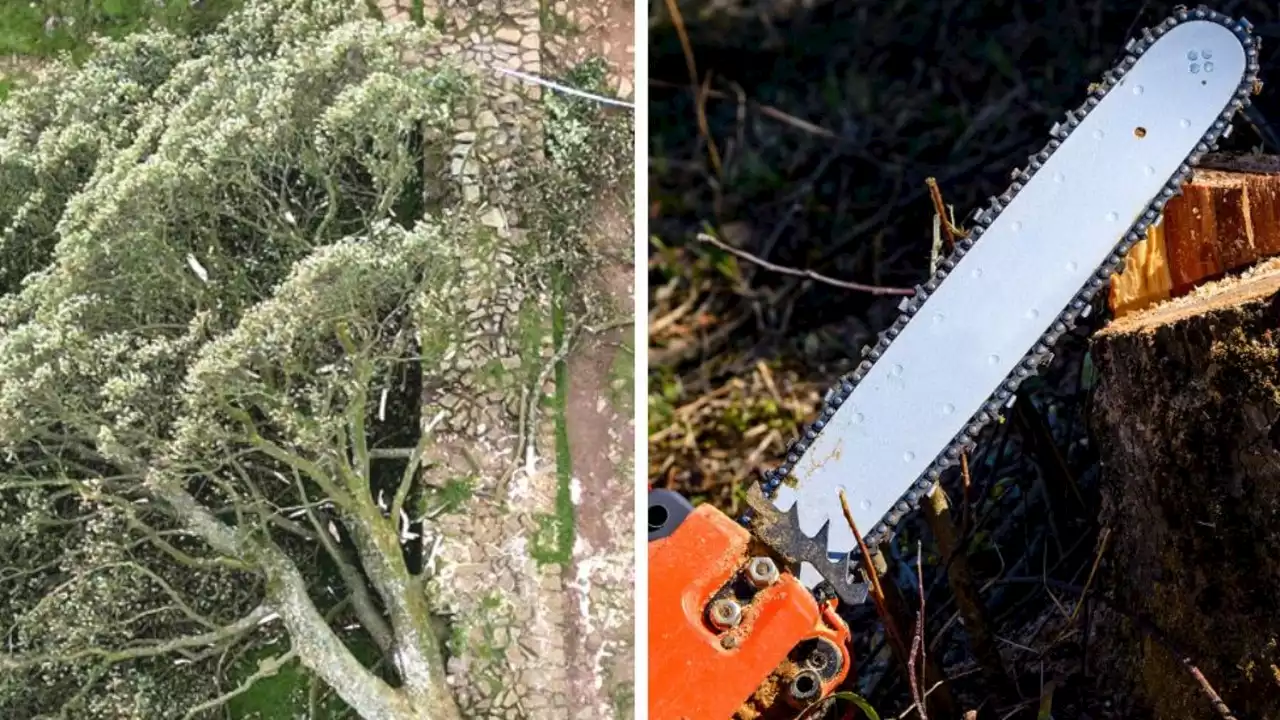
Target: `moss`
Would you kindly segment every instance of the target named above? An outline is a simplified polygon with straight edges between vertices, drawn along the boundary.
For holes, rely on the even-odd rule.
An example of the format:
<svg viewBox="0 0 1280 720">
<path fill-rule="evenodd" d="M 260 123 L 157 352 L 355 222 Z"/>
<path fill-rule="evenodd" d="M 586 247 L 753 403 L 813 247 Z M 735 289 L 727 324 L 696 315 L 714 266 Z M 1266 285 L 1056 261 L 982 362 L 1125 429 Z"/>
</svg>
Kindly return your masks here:
<svg viewBox="0 0 1280 720">
<path fill-rule="evenodd" d="M 443 486 L 438 488 L 433 488 L 426 494 L 431 498 L 429 504 L 445 514 L 460 512 L 473 497 L 477 480 L 473 475 L 447 479 Z"/>
<path fill-rule="evenodd" d="M 634 403 L 634 350 L 629 343 L 623 343 L 616 350 L 610 367 L 609 384 L 611 401 L 615 409 L 620 413 L 627 415 L 631 414 Z"/>
<path fill-rule="evenodd" d="M 1243 327 L 1234 327 L 1222 338 L 1214 340 L 1209 352 L 1210 366 L 1206 379 L 1219 398 L 1225 393 L 1240 392 L 1251 400 L 1280 404 L 1280 350 L 1274 337 L 1269 331 L 1257 336 L 1247 333 Z"/>
<path fill-rule="evenodd" d="M 619 682 L 614 685 L 611 694 L 611 698 L 616 717 L 620 720 L 629 720 L 635 717 L 634 706 L 634 687 L 628 682 Z"/>
<path fill-rule="evenodd" d="M 539 8 L 540 29 L 544 34 L 565 37 L 572 37 L 582 33 L 582 29 L 575 23 L 567 17 L 555 11 L 551 0 L 541 0 Z"/>
</svg>

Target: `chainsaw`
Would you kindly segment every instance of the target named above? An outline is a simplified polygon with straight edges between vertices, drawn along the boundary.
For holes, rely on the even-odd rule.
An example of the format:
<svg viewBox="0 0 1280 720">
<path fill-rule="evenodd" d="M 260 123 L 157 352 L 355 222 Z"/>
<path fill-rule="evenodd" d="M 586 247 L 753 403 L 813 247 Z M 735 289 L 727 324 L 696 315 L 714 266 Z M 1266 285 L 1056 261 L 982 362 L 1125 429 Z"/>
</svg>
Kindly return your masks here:
<svg viewBox="0 0 1280 720">
<path fill-rule="evenodd" d="M 900 307 L 901 314 L 864 352 L 860 364 L 829 390 L 815 420 L 789 447 L 782 462 L 747 491 L 747 513 L 733 520 L 709 505 L 694 507 L 676 492 L 649 489 L 649 719 L 653 720 L 750 720 L 794 717 L 850 680 L 854 664 L 849 629 L 836 608 L 865 602 L 868 592 L 854 528 L 870 549 L 886 541 L 989 425 L 1011 406 L 1020 384 L 1050 361 L 1056 341 L 1091 311 L 1091 301 L 1123 264 L 1127 250 L 1145 237 L 1202 157 L 1231 133 L 1231 121 L 1259 89 L 1258 43 L 1250 24 L 1203 7 L 1182 9 L 1127 42 L 1123 59 L 1090 88 L 1086 100 L 1052 127 L 1048 143 L 1012 174 L 1009 188 L 978 211 L 950 254 Z"/>
</svg>

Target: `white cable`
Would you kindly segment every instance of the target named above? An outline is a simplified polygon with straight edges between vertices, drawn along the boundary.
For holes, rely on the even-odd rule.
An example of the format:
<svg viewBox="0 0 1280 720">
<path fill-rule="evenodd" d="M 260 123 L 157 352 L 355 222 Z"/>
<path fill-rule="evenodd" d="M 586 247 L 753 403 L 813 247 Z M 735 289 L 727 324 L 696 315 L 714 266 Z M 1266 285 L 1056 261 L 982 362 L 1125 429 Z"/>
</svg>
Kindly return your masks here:
<svg viewBox="0 0 1280 720">
<path fill-rule="evenodd" d="M 553 82 L 540 77 L 507 68 L 493 67 L 498 72 L 569 94 L 597 101 L 606 104 L 634 109 L 634 104 L 629 102 L 597 95 Z"/>
</svg>

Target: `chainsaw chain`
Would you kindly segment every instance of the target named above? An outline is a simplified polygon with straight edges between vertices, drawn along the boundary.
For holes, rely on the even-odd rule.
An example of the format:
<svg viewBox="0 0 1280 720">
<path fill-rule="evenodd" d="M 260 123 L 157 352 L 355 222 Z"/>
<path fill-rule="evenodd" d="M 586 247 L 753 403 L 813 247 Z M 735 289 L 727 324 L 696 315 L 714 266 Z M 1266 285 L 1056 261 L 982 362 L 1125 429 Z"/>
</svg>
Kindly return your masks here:
<svg viewBox="0 0 1280 720">
<path fill-rule="evenodd" d="M 1252 25 L 1245 19 L 1236 20 L 1203 6 L 1193 10 L 1178 8 L 1174 15 L 1127 41 L 1124 58 L 1104 75 L 1104 82 L 1092 87 L 1087 99 L 1050 130 L 1051 138 L 1041 151 L 1029 157 L 1028 165 L 1011 173 L 1011 187 L 972 215 L 973 226 L 966 237 L 957 240 L 952 254 L 940 263 L 933 276 L 899 306 L 901 313 L 891 326 L 880 333 L 877 344 L 864 348 L 862 362 L 826 393 L 820 415 L 788 449 L 783 464 L 765 473 L 759 484 L 766 497 L 773 498 L 784 479 L 852 391 L 955 266 L 1067 138 L 1159 38 L 1186 21 L 1213 21 L 1233 31 L 1246 51 L 1245 77 L 1215 122 L 1089 280 L 978 411 L 887 514 L 863 537 L 870 549 L 890 539 L 896 527 L 932 489 L 947 468 L 958 463 L 961 453 L 974 449 L 979 433 L 1013 403 L 1018 386 L 1052 359 L 1052 347 L 1086 312 L 1097 292 L 1107 286 L 1112 275 L 1121 268 L 1129 248 L 1146 237 L 1147 228 L 1160 222 L 1163 208 L 1172 197 L 1181 194 L 1182 185 L 1205 154 L 1217 147 L 1218 140 L 1229 135 L 1233 114 L 1250 104 L 1250 95 L 1257 91 L 1259 41 L 1251 35 Z M 749 510 L 739 519 L 745 526 L 752 522 L 754 513 Z"/>
</svg>

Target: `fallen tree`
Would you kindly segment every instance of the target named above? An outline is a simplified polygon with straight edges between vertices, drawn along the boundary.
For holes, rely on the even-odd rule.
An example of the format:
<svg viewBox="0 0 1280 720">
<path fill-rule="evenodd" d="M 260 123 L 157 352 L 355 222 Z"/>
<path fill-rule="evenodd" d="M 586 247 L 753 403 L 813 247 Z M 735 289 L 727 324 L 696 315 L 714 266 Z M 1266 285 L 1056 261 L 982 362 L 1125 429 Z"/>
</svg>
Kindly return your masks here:
<svg viewBox="0 0 1280 720">
<path fill-rule="evenodd" d="M 452 113 L 470 100 L 468 79 L 447 67 L 405 68 L 400 58 L 433 42 L 433 31 L 364 20 L 361 3 L 313 0 L 250 2 L 209 36 L 189 40 L 154 31 L 103 45 L 85 66 L 57 66 L 0 106 L 0 634 L 0 717 L 202 717 L 298 661 L 362 718 L 459 718 L 421 580 L 405 563 L 401 535 L 422 494 L 415 478 L 432 442 L 416 418 L 417 393 L 404 380 L 434 359 L 423 340 L 456 326 L 462 269 L 487 235 L 467 210 L 424 209 L 424 146 L 451 130 Z M 417 447 L 389 473 L 371 450 L 392 435 L 402 444 Z"/>
</svg>

